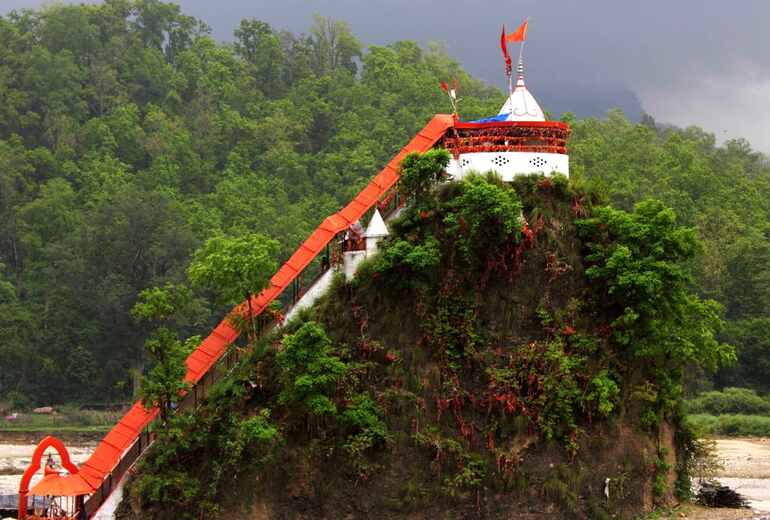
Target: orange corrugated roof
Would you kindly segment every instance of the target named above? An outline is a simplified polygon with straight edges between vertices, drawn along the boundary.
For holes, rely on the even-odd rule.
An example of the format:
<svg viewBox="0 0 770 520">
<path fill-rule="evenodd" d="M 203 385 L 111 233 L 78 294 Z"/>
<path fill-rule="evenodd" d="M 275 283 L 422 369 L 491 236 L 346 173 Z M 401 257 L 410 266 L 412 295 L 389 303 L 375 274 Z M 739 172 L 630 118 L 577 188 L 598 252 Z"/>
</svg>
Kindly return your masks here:
<svg viewBox="0 0 770 520">
<path fill-rule="evenodd" d="M 227 345 L 231 343 L 219 336 L 212 333 L 199 345 L 198 350 L 204 352 L 210 356 L 215 358 L 221 355 Z"/>
</svg>

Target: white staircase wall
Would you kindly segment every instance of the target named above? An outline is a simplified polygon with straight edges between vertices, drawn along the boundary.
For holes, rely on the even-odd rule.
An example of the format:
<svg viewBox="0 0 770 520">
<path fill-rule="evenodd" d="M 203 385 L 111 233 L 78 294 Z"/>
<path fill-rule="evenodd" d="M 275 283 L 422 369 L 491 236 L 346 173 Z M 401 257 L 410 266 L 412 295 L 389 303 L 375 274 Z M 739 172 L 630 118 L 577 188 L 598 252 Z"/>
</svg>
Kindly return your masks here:
<svg viewBox="0 0 770 520">
<path fill-rule="evenodd" d="M 124 488 L 130 472 L 126 472 L 118 484 L 106 500 L 92 518 L 92 520 L 115 520 L 115 512 L 123 499 L 124 493 Z"/>
<path fill-rule="evenodd" d="M 311 307 L 316 301 L 328 291 L 332 284 L 333 278 L 336 271 L 333 269 L 328 269 L 302 296 L 286 315 L 285 318 L 285 322 L 289 321 L 304 309 Z"/>
</svg>

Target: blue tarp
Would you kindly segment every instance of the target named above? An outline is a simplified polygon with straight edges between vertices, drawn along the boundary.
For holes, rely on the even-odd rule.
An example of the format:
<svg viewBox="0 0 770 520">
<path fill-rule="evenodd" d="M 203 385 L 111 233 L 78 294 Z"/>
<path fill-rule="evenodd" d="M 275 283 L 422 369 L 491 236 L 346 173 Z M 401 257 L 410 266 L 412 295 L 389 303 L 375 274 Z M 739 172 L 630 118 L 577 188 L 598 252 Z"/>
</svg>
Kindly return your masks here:
<svg viewBox="0 0 770 520">
<path fill-rule="evenodd" d="M 480 123 L 495 122 L 506 121 L 510 113 L 506 113 L 486 118 L 470 121 L 468 122 L 475 123 Z"/>
</svg>

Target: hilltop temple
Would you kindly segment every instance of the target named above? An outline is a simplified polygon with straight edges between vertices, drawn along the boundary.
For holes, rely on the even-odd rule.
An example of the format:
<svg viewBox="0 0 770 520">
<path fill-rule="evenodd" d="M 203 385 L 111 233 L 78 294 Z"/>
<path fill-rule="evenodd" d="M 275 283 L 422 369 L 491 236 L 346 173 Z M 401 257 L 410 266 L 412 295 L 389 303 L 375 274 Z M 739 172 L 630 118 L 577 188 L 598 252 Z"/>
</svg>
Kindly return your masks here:
<svg viewBox="0 0 770 520">
<path fill-rule="evenodd" d="M 571 131 L 568 124 L 556 121 L 547 121 L 544 112 L 525 84 L 523 61 L 520 57 L 516 72 L 515 88 L 511 85 L 508 98 L 496 116 L 469 122 L 460 121 L 456 115 L 451 129 L 446 131 L 435 147 L 444 147 L 453 155 L 446 172 L 452 180 L 458 180 L 472 172 L 480 173 L 494 171 L 505 181 L 512 181 L 515 176 L 541 173 L 552 176 L 555 172 L 569 176 L 569 161 L 566 144 Z M 368 226 L 357 245 L 345 248 L 341 268 L 347 279 L 352 279 L 359 264 L 368 256 L 377 252 L 377 243 L 389 234 L 387 227 L 379 211 L 375 209 Z M 297 309 L 309 306 L 309 301 L 305 300 Z"/>
<path fill-rule="evenodd" d="M 540 173 L 550 174 L 556 172 L 569 176 L 569 165 L 566 144 L 571 130 L 566 123 L 546 120 L 544 112 L 525 84 L 523 63 L 520 59 L 517 69 L 517 76 L 514 88 L 497 116 L 470 122 L 455 121 L 454 130 L 446 133 L 440 143 L 454 155 L 446 171 L 456 180 L 472 171 L 479 172 L 496 171 L 505 181 L 510 181 L 517 175 Z"/>
</svg>

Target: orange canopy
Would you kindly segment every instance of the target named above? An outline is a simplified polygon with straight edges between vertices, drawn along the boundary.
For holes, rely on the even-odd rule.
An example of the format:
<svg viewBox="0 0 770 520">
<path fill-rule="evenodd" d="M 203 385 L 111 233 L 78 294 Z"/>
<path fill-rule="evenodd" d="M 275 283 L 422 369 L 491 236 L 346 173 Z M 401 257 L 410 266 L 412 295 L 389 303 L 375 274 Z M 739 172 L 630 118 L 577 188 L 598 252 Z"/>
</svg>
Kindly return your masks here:
<svg viewBox="0 0 770 520">
<path fill-rule="evenodd" d="M 78 474 L 73 474 L 62 476 L 56 473 L 46 473 L 45 477 L 30 490 L 30 495 L 41 496 L 73 496 L 84 495 L 93 493 L 96 490 L 90 485 Z"/>
</svg>

